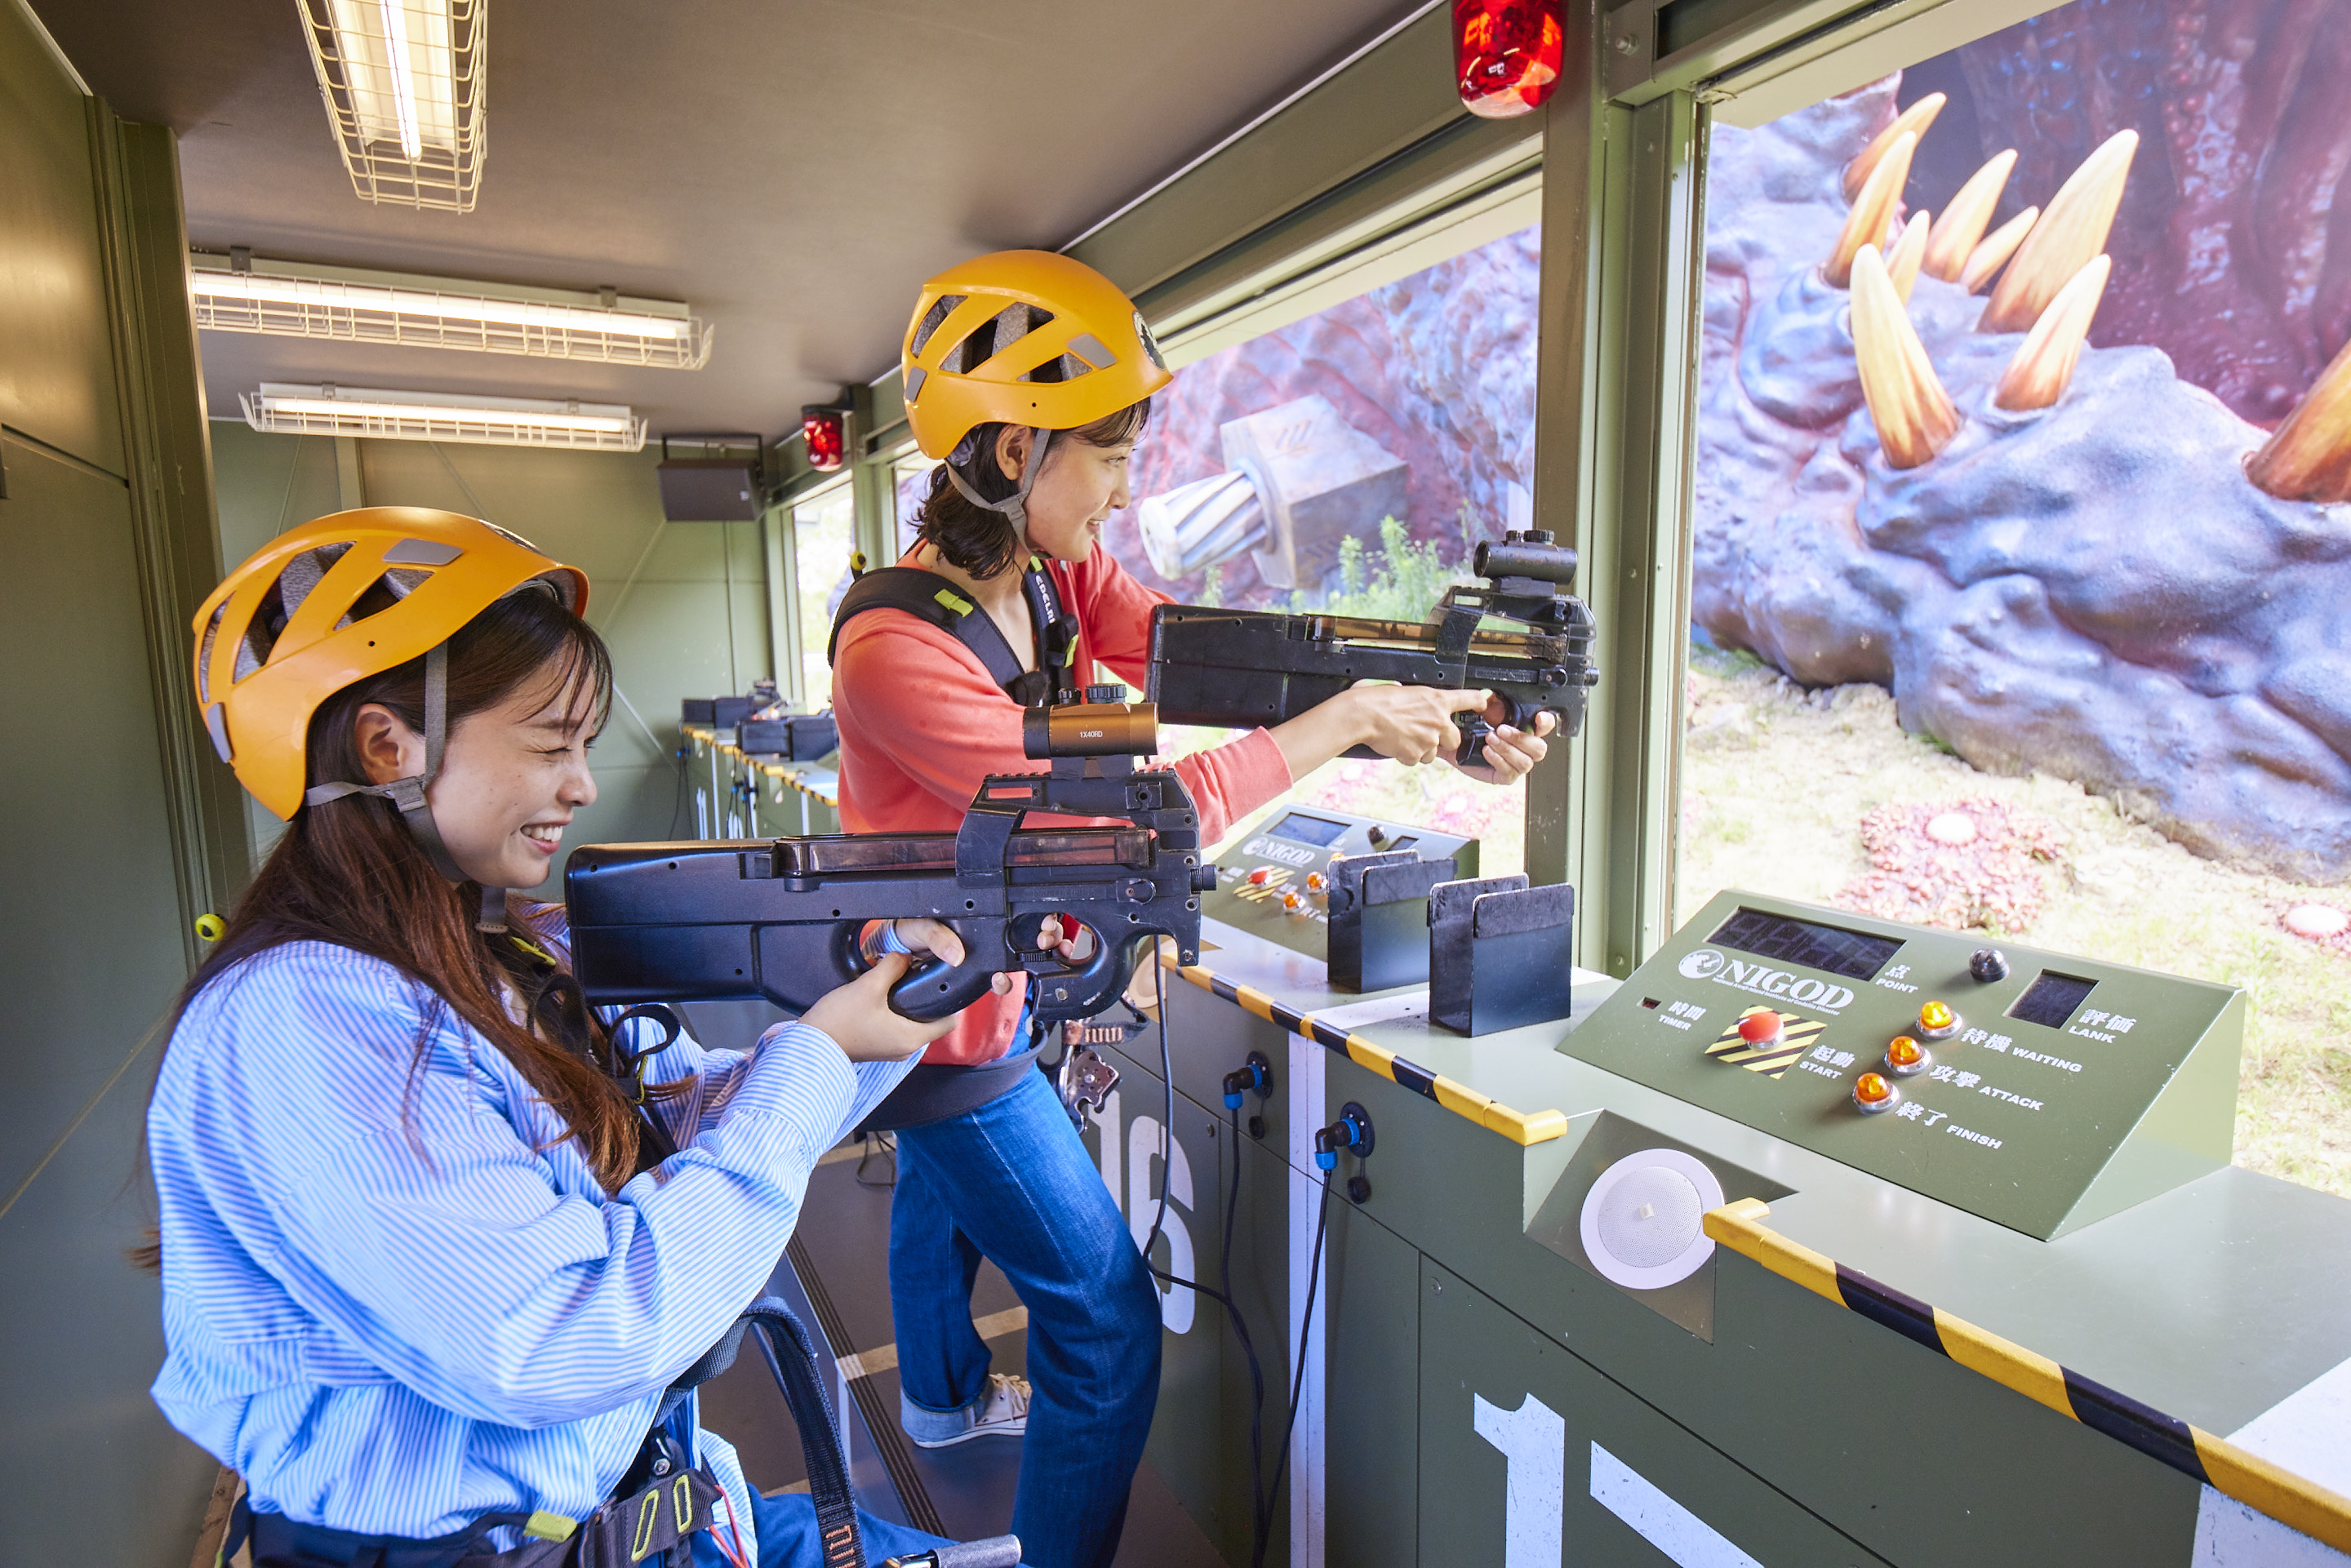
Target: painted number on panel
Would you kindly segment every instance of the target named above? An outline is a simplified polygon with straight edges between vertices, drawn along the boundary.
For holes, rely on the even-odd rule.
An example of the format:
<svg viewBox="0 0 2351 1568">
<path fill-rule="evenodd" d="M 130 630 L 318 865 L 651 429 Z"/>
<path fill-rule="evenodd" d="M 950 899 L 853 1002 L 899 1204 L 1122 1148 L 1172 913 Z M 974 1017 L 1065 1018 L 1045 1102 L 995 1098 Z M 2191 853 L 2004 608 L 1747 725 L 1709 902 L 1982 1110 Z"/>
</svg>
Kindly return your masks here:
<svg viewBox="0 0 2351 1568">
<path fill-rule="evenodd" d="M 1565 1428 L 1563 1418 L 1530 1393 L 1516 1410 L 1506 1410 L 1473 1394 L 1473 1425 L 1478 1435 L 1504 1455 L 1506 1461 L 1506 1541 L 1504 1568 L 1560 1568 L 1564 1500 Z"/>
<path fill-rule="evenodd" d="M 1162 1124 L 1157 1117 L 1138 1114 L 1130 1124 L 1123 1119 L 1120 1091 L 1112 1090 L 1099 1113 L 1088 1113 L 1100 1140 L 1100 1174 L 1113 1201 L 1126 1218 L 1138 1249 L 1149 1236 L 1159 1208 L 1153 1168 L 1162 1153 Z M 1168 1140 L 1169 1165 L 1166 1176 L 1167 1208 L 1160 1232 L 1168 1248 L 1167 1271 L 1180 1278 L 1191 1278 L 1196 1260 L 1192 1238 L 1182 1216 L 1195 1207 L 1195 1190 L 1189 1162 L 1179 1142 Z M 1196 1315 L 1196 1294 L 1187 1287 L 1161 1285 L 1163 1326 L 1171 1333 L 1186 1333 L 1193 1327 Z"/>
</svg>

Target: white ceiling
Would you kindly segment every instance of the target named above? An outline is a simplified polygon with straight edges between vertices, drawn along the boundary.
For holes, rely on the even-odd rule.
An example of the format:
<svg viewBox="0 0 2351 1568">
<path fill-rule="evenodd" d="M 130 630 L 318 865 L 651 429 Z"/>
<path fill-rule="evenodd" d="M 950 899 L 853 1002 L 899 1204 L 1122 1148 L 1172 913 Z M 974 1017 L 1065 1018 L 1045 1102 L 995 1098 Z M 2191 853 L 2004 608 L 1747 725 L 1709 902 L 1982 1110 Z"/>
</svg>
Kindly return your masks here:
<svg viewBox="0 0 2351 1568">
<path fill-rule="evenodd" d="M 759 5 L 705 0 L 488 0 L 487 158 L 476 210 L 465 215 L 368 205 L 356 196 L 334 149 L 292 0 L 31 0 L 70 58 L 119 114 L 178 131 L 191 244 L 204 250 L 246 245 L 263 256 L 686 300 L 717 328 L 712 361 L 700 371 L 619 368 L 506 356 L 204 332 L 207 396 L 217 418 L 262 380 L 629 402 L 662 431 L 797 429 L 799 407 L 889 369 L 919 281 L 971 253 L 1021 245 L 1056 249 L 1418 7 L 1407 0 L 1189 0 L 1180 6 L 1106 0 L 784 0 Z"/>
</svg>

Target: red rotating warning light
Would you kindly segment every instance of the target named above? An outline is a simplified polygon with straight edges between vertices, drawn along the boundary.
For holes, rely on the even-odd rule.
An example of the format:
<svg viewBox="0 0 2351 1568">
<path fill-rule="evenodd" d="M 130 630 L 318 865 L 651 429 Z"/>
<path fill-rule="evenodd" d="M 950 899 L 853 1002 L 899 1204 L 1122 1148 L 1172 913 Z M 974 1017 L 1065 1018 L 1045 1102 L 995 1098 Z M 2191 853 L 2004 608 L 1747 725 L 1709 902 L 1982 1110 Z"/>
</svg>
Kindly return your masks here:
<svg viewBox="0 0 2351 1568">
<path fill-rule="evenodd" d="M 1743 1017 L 1738 1028 L 1741 1039 L 1750 1045 L 1761 1046 L 1778 1039 L 1782 1031 L 1782 1019 L 1775 1011 L 1767 1009 L 1754 1010 Z"/>
<path fill-rule="evenodd" d="M 821 405 L 809 405 L 802 408 L 802 430 L 811 467 L 820 472 L 832 472 L 841 467 L 845 455 L 845 418 L 840 410 Z"/>
<path fill-rule="evenodd" d="M 1557 83 L 1562 60 L 1563 35 L 1559 0 L 1454 0 L 1452 14 L 1457 86 L 1462 102 L 1474 114 L 1488 118 L 1509 118 L 1530 112 L 1545 103 Z"/>
</svg>

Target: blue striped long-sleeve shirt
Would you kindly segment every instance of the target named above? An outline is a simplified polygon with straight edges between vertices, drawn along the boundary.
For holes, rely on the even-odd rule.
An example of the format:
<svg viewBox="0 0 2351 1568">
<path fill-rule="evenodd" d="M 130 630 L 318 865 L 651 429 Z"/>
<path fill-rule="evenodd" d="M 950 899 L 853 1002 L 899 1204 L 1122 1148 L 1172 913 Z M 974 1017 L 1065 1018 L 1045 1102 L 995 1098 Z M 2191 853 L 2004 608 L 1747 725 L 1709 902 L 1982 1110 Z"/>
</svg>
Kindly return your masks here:
<svg viewBox="0 0 2351 1568">
<path fill-rule="evenodd" d="M 302 942 L 267 950 L 222 974 L 191 1003 L 172 1038 L 151 1104 L 147 1131 L 160 1207 L 167 1356 L 152 1395 L 175 1427 L 246 1477 L 255 1508 L 347 1531 L 423 1538 L 451 1532 L 488 1511 L 544 1509 L 577 1519 L 590 1512 L 632 1459 L 666 1385 L 758 1294 L 789 1238 L 815 1162 L 901 1078 L 911 1062 L 852 1066 L 821 1031 L 796 1023 L 772 1029 L 751 1055 L 705 1051 L 684 1035 L 649 1065 L 648 1081 L 694 1080 L 689 1092 L 658 1107 L 681 1152 L 607 1196 L 557 1119 L 504 1054 L 423 988 L 389 966 L 339 946 Z M 755 1563 L 748 1493 L 731 1447 L 706 1432 L 697 1438 Z"/>
</svg>

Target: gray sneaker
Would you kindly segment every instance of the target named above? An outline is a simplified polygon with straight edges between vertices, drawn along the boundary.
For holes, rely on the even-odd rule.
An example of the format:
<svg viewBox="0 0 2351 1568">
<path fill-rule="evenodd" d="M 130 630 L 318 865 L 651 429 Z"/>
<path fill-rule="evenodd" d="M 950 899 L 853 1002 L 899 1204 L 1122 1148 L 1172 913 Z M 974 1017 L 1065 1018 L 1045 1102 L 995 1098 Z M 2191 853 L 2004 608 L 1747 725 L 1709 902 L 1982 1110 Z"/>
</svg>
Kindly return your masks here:
<svg viewBox="0 0 2351 1568">
<path fill-rule="evenodd" d="M 917 1447 L 927 1448 L 946 1448 L 978 1437 L 998 1435 L 1019 1437 L 1025 1434 L 1032 1387 L 1025 1378 L 1007 1374 L 990 1374 L 987 1388 L 979 1397 L 958 1411 L 935 1412 L 913 1405 L 902 1396 L 902 1426 Z"/>
</svg>

